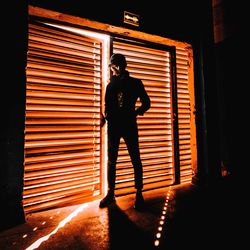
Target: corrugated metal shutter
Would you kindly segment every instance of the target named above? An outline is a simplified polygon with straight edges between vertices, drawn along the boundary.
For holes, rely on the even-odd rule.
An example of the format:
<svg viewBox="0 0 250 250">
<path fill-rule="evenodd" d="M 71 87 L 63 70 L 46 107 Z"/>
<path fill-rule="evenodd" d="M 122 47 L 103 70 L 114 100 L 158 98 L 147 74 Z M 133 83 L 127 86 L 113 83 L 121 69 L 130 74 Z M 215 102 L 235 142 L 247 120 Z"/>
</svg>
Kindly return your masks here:
<svg viewBox="0 0 250 250">
<path fill-rule="evenodd" d="M 25 167 L 23 200 L 25 212 L 30 212 L 70 204 L 74 204 L 88 200 L 99 195 L 102 183 L 100 163 L 101 159 L 101 133 L 99 124 L 100 120 L 102 90 L 101 85 L 101 45 L 99 41 L 40 23 L 30 22 L 29 27 L 28 61 L 26 70 L 27 78 L 25 141 Z"/>
<path fill-rule="evenodd" d="M 102 72 L 106 63 L 102 64 L 102 56 L 109 57 L 107 52 L 102 51 L 102 42 L 93 38 L 36 22 L 31 18 L 29 29 L 29 46 L 27 72 L 27 97 L 25 135 L 25 166 L 23 203 L 26 213 L 60 206 L 64 206 L 97 199 L 104 190 L 105 174 L 105 167 L 103 146 L 106 142 L 99 125 L 103 97 L 102 90 L 106 77 Z M 173 55 L 166 44 L 157 46 L 142 41 L 138 42 L 127 38 L 123 40 L 113 39 L 113 52 L 120 52 L 126 55 L 128 62 L 128 69 L 132 76 L 141 78 L 152 100 L 152 107 L 144 116 L 138 118 L 140 141 L 140 148 L 144 172 L 144 190 L 156 189 L 174 184 L 176 171 L 181 183 L 191 182 L 196 156 L 194 117 L 192 110 L 194 103 L 191 82 L 189 77 L 193 74 L 190 61 L 190 48 L 186 48 L 184 44 L 176 48 L 175 60 L 171 62 Z M 117 176 L 116 195 L 123 195 L 134 191 L 134 173 L 125 143 L 121 142 L 117 166 Z M 176 92 L 172 87 L 172 62 L 176 63 L 175 67 L 176 73 Z M 172 114 L 178 110 L 178 124 L 174 121 Z M 175 91 L 177 98 L 172 98 Z M 173 102 L 175 107 L 173 111 Z"/>
<path fill-rule="evenodd" d="M 167 51 L 161 50 L 130 43 L 113 40 L 113 53 L 121 53 L 125 55 L 127 59 L 127 68 L 132 76 L 140 78 L 143 82 L 146 89 L 151 99 L 151 108 L 145 113 L 143 117 L 138 117 L 139 137 L 140 150 L 143 167 L 144 190 L 159 188 L 173 184 L 174 179 L 173 164 L 173 140 L 172 123 L 171 100 L 170 53 Z M 117 165 L 116 194 L 121 195 L 128 193 L 134 192 L 134 173 L 130 158 L 127 151 L 126 144 L 121 140 L 118 157 Z"/>
<path fill-rule="evenodd" d="M 192 123 L 191 118 L 191 95 L 189 77 L 190 63 L 190 59 L 189 50 L 184 48 L 176 47 L 176 70 L 177 80 L 176 78 L 177 86 L 177 92 L 178 114 L 178 121 L 179 143 L 179 157 L 180 157 L 179 161 L 180 171 L 180 183 L 191 182 L 193 174 L 192 167 L 192 153 L 191 144 L 192 146 L 191 139 L 192 135 L 191 124 Z"/>
</svg>

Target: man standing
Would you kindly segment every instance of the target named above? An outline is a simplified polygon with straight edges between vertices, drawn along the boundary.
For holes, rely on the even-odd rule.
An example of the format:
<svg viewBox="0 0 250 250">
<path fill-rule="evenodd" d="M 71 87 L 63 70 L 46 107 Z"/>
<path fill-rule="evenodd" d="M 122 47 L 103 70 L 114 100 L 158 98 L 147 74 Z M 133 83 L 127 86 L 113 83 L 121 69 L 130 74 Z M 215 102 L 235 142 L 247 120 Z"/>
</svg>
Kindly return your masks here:
<svg viewBox="0 0 250 250">
<path fill-rule="evenodd" d="M 107 86 L 105 94 L 105 104 L 104 119 L 101 125 L 103 126 L 105 120 L 107 120 L 108 126 L 108 167 L 107 165 L 108 173 L 107 172 L 108 180 L 108 192 L 104 198 L 101 201 L 99 205 L 100 208 L 106 207 L 115 201 L 115 196 L 114 192 L 115 188 L 116 166 L 120 141 L 121 137 L 124 139 L 133 165 L 136 191 L 136 197 L 134 207 L 138 210 L 142 210 L 144 206 L 144 199 L 142 194 L 143 184 L 143 173 L 140 155 L 138 138 L 137 115 L 143 115 L 150 107 L 150 99 L 141 80 L 130 76 L 128 71 L 126 69 L 127 64 L 125 56 L 121 54 L 113 54 L 110 59 L 110 66 L 113 74 L 108 85 Z M 140 107 L 136 108 L 136 103 L 139 98 L 141 103 Z"/>
</svg>

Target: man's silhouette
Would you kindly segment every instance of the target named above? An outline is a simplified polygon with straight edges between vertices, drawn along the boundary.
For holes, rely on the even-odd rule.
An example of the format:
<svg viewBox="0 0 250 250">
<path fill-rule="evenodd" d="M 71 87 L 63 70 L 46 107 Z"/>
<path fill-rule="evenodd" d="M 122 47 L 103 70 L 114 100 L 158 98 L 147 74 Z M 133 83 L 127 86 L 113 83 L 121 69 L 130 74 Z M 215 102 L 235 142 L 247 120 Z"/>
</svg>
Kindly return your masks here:
<svg viewBox="0 0 250 250">
<path fill-rule="evenodd" d="M 144 199 L 142 194 L 143 184 L 143 173 L 140 155 L 138 138 L 137 115 L 143 115 L 150 107 L 150 99 L 141 80 L 130 76 L 128 71 L 126 69 L 127 64 L 125 56 L 121 54 L 113 54 L 110 59 L 110 66 L 113 74 L 108 85 L 107 86 L 105 94 L 105 109 L 103 119 L 103 124 L 107 119 L 108 127 L 108 192 L 104 198 L 100 201 L 100 208 L 105 207 L 115 201 L 115 191 L 116 165 L 121 136 L 124 139 L 133 165 L 136 191 L 136 197 L 134 207 L 140 211 L 144 206 Z M 136 103 L 138 99 L 142 104 L 136 109 Z"/>
</svg>

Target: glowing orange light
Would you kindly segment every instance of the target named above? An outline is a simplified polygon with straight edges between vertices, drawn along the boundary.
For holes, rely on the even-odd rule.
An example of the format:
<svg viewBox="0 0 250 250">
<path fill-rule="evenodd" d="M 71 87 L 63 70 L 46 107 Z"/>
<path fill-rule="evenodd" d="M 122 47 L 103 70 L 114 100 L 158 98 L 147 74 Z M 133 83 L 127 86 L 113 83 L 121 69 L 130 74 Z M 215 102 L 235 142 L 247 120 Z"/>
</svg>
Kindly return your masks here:
<svg viewBox="0 0 250 250">
<path fill-rule="evenodd" d="M 168 204 L 168 199 L 170 195 L 171 185 L 170 188 L 169 188 L 165 204 L 163 208 L 162 213 L 163 215 L 159 218 L 161 218 L 159 222 L 160 225 L 163 225 L 165 221 L 166 217 L 167 216 L 165 216 Z M 158 239 L 161 237 L 161 233 L 159 233 L 163 230 L 162 226 L 159 226 L 158 229 L 158 231 L 156 235 L 157 240 L 154 241 L 154 245 L 157 246 L 159 246 L 160 242 Z"/>
<path fill-rule="evenodd" d="M 156 240 L 154 243 L 155 246 L 159 246 L 159 240 Z"/>
<path fill-rule="evenodd" d="M 32 250 L 37 248 L 45 241 L 49 239 L 51 235 L 55 234 L 60 228 L 64 227 L 65 224 L 72 220 L 73 216 L 74 217 L 86 207 L 87 207 L 88 204 L 85 203 L 80 206 L 68 216 L 60 222 L 56 228 L 50 233 L 42 237 L 36 241 L 31 245 L 25 250 Z"/>
<path fill-rule="evenodd" d="M 108 68 L 109 62 L 110 40 L 110 36 L 92 31 L 82 30 L 84 29 L 79 28 L 75 28 L 65 25 L 60 24 L 45 23 L 48 25 L 61 28 L 65 30 L 66 30 L 80 34 L 90 37 L 94 38 L 102 42 L 103 46 L 102 47 L 102 65 L 103 69 L 102 71 L 103 89 L 105 89 L 107 84 L 108 84 L 109 72 L 109 66 Z M 103 192 L 106 193 L 108 189 L 107 176 L 107 167 L 105 163 L 107 162 L 107 140 L 103 140 L 103 157 L 104 169 L 102 177 L 103 183 Z M 107 137 L 107 128 L 108 127 L 104 126 L 103 131 L 104 136 Z"/>
<path fill-rule="evenodd" d="M 158 238 L 162 237 L 161 236 L 161 233 L 157 233 L 156 236 Z"/>
</svg>

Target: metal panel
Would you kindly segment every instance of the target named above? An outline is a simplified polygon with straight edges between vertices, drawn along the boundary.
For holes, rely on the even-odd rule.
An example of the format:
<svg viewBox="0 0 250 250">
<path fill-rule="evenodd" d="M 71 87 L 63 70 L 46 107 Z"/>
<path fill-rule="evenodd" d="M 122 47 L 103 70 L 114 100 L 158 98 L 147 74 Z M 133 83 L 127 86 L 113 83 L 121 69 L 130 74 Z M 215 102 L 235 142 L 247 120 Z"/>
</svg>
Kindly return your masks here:
<svg viewBox="0 0 250 250">
<path fill-rule="evenodd" d="M 176 83 L 177 81 L 178 113 L 178 123 L 179 139 L 180 171 L 180 183 L 191 182 L 193 174 L 192 167 L 192 153 L 191 144 L 192 130 L 191 125 L 192 127 L 191 110 L 191 98 L 190 87 L 189 70 L 190 64 L 189 62 L 190 58 L 188 49 L 180 48 L 176 47 L 176 66 L 177 78 Z"/>
<path fill-rule="evenodd" d="M 143 168 L 143 174 L 144 190 L 159 188 L 171 185 L 174 181 L 173 166 L 173 132 L 171 104 L 171 81 L 170 58 L 170 52 L 165 50 L 161 50 L 126 42 L 113 40 L 113 53 L 121 53 L 125 55 L 127 59 L 127 68 L 131 75 L 142 80 L 151 100 L 151 108 L 145 113 L 143 117 L 138 116 L 139 139 L 140 149 Z M 134 192 L 134 176 L 133 167 L 130 160 L 125 143 L 121 140 L 118 157 L 116 185 L 116 195 L 122 195 L 128 193 Z"/>
<path fill-rule="evenodd" d="M 100 194 L 101 184 L 100 162 L 101 154 L 101 133 L 100 128 L 101 96 L 101 43 L 90 38 L 41 23 L 30 22 L 29 27 L 28 61 L 26 70 L 27 78 L 25 134 L 25 167 L 23 200 L 25 212 L 30 212 L 70 204 L 74 204 L 88 200 Z"/>
</svg>

